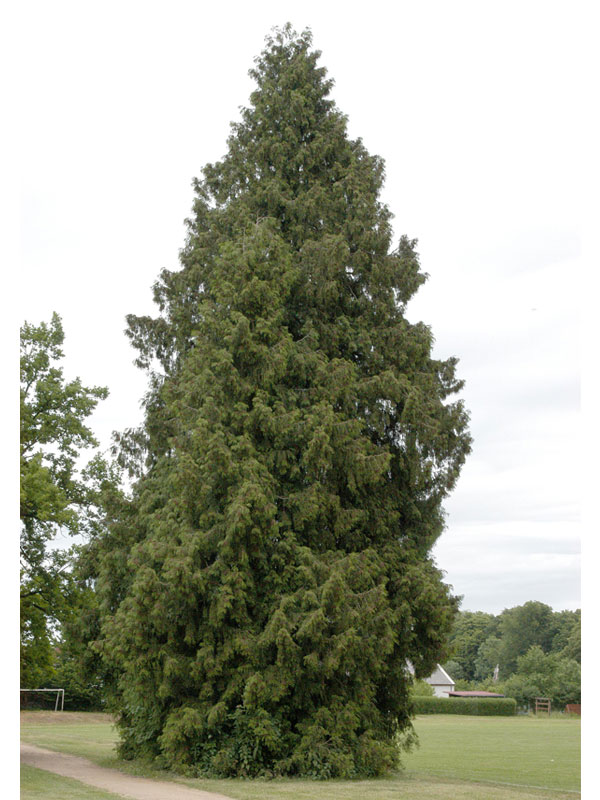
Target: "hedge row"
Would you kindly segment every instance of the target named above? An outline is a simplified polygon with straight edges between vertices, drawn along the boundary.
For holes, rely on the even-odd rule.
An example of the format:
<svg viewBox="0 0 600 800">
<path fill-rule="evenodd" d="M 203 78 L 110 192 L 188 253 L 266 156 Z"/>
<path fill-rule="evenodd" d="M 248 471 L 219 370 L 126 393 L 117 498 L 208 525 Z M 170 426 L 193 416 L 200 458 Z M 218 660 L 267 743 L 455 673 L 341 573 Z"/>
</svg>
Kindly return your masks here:
<svg viewBox="0 0 600 800">
<path fill-rule="evenodd" d="M 420 696 L 414 696 L 413 701 L 414 714 L 452 714 L 498 716 L 511 716 L 516 714 L 517 702 L 512 698 L 479 698 L 475 697 L 465 698 L 451 698 Z"/>
</svg>

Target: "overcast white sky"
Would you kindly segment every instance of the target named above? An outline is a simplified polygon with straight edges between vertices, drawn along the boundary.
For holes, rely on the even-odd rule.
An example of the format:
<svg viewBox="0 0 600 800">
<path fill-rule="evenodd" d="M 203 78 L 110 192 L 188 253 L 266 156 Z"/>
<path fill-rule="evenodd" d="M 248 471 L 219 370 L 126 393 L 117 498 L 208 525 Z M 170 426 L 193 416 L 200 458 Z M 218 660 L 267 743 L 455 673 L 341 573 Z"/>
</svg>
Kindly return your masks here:
<svg viewBox="0 0 600 800">
<path fill-rule="evenodd" d="M 531 600 L 542 600 L 558 610 L 580 606 L 579 312 L 582 276 L 581 188 L 586 130 L 582 76 L 588 71 L 585 4 L 561 3 L 325 3 L 321 2 L 204 4 L 200 2 L 69 2 L 29 3 L 18 68 L 21 104 L 21 288 L 18 298 L 19 319 L 39 323 L 55 310 L 62 316 L 66 335 L 65 375 L 110 388 L 111 397 L 98 408 L 91 424 L 106 447 L 112 431 L 138 424 L 146 379 L 132 364 L 134 353 L 123 334 L 126 313 L 154 313 L 150 288 L 162 267 L 175 268 L 193 198 L 190 179 L 225 152 L 229 126 L 253 89 L 247 73 L 271 26 L 291 21 L 298 30 L 309 26 L 335 85 L 332 97 L 349 117 L 349 131 L 387 161 L 385 199 L 395 216 L 395 234 L 418 238 L 422 267 L 431 276 L 409 308 L 409 317 L 432 325 L 438 357 L 458 356 L 466 386 L 463 395 L 472 417 L 473 451 L 447 508 L 449 525 L 433 552 L 466 609 L 495 612 Z"/>
</svg>

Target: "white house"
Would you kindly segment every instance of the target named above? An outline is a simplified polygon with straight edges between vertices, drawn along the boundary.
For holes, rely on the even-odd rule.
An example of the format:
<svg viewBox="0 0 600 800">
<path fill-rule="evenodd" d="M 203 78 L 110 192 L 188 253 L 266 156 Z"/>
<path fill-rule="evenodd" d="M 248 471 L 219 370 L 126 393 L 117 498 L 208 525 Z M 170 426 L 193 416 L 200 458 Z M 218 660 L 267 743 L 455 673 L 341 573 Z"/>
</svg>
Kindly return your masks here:
<svg viewBox="0 0 600 800">
<path fill-rule="evenodd" d="M 436 668 L 430 677 L 425 678 L 425 682 L 432 686 L 435 697 L 448 697 L 448 693 L 455 691 L 455 683 L 445 670 L 437 663 Z"/>
<path fill-rule="evenodd" d="M 448 697 L 448 693 L 455 691 L 455 683 L 445 670 L 438 663 L 435 670 L 430 677 L 424 679 L 426 683 L 432 686 L 435 696 L 440 697 Z M 414 670 L 413 665 L 409 662 L 407 662 L 407 667 L 411 675 L 414 675 Z"/>
</svg>

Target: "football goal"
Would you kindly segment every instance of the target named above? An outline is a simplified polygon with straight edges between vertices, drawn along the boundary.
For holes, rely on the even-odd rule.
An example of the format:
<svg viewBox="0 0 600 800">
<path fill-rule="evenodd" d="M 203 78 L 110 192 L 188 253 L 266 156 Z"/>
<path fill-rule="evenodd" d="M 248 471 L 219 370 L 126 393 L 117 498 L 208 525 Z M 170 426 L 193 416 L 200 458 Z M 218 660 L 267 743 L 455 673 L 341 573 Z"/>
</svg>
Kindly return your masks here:
<svg viewBox="0 0 600 800">
<path fill-rule="evenodd" d="M 64 710 L 64 688 L 43 688 L 41 689 L 20 689 L 21 704 L 21 709 L 25 709 L 29 707 L 44 708 L 49 707 L 46 701 L 47 693 L 54 694 L 56 698 L 49 697 L 50 700 L 54 700 L 54 711 Z"/>
</svg>

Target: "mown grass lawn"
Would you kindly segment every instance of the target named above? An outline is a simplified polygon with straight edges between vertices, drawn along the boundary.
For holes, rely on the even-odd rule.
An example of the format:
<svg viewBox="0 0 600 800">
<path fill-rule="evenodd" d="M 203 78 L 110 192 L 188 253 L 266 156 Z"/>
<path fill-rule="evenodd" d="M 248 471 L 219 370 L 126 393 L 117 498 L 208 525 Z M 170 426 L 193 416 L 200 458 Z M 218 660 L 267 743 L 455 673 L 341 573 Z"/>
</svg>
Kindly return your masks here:
<svg viewBox="0 0 600 800">
<path fill-rule="evenodd" d="M 491 781 L 566 790 L 580 790 L 580 718 L 556 718 L 520 716 L 510 717 L 458 717 L 451 715 L 432 715 L 417 718 L 415 725 L 421 743 L 421 747 L 403 758 L 407 773 L 449 777 L 472 781 Z"/>
<path fill-rule="evenodd" d="M 21 800 L 116 800 L 118 796 L 86 785 L 78 781 L 56 775 L 52 773 L 26 765 L 21 765 Z"/>
<path fill-rule="evenodd" d="M 143 762 L 120 762 L 114 753 L 115 733 L 109 718 L 103 715 L 32 712 L 23 715 L 21 739 L 39 746 L 83 756 L 99 764 L 135 774 L 167 780 L 177 780 L 206 790 L 219 792 L 239 800 L 397 800 L 531 800 L 545 798 L 560 800 L 576 797 L 580 786 L 580 719 L 515 717 L 508 718 L 437 715 L 418 717 L 415 723 L 422 747 L 403 757 L 405 769 L 402 773 L 380 780 L 319 782 L 295 780 L 262 781 L 185 779 L 167 772 L 154 770 Z M 58 800 L 69 795 L 52 794 L 50 787 L 45 795 L 23 795 L 24 799 Z"/>
<path fill-rule="evenodd" d="M 109 715 L 98 713 L 72 712 L 21 712 L 21 740 L 45 748 L 81 756 L 100 764 L 103 759 L 108 759 L 114 765 L 117 736 Z"/>
</svg>

